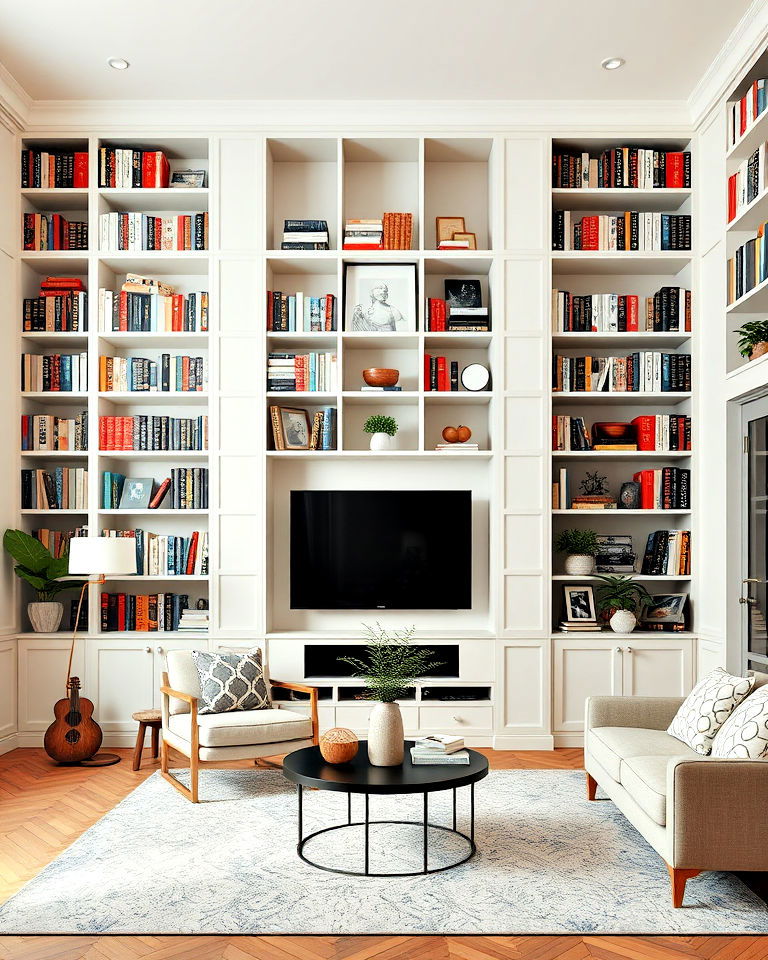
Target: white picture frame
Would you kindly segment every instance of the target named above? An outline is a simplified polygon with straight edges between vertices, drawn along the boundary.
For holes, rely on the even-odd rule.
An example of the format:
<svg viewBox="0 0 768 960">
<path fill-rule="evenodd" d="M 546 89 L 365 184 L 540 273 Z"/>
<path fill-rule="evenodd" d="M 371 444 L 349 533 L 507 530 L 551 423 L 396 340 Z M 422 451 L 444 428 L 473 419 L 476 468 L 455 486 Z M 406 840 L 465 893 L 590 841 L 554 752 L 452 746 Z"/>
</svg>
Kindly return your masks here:
<svg viewBox="0 0 768 960">
<path fill-rule="evenodd" d="M 564 587 L 564 592 L 566 619 L 569 623 L 595 623 L 597 619 L 593 588 L 589 585 L 574 585 Z"/>
<path fill-rule="evenodd" d="M 413 263 L 346 263 L 344 278 L 345 307 L 344 312 L 344 327 L 346 331 L 365 333 L 415 332 L 417 328 L 417 266 Z"/>
</svg>

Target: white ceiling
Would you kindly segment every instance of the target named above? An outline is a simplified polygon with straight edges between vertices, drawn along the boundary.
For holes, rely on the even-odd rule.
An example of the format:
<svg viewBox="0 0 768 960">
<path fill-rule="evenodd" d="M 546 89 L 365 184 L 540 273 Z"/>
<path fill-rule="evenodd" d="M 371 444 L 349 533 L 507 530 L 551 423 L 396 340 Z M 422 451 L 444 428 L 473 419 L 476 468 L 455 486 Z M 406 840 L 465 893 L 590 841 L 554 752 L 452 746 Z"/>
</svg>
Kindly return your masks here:
<svg viewBox="0 0 768 960">
<path fill-rule="evenodd" d="M 193 0 L 130 0 L 129 4 L 103 0 L 0 0 L 0 61 L 34 99 L 600 99 L 685 100 L 749 5 L 749 0 L 421 0 Z M 611 73 L 600 68 L 600 60 L 610 56 L 625 57 L 627 66 Z M 108 56 L 129 59 L 132 68 L 119 73 L 105 65 Z"/>
</svg>

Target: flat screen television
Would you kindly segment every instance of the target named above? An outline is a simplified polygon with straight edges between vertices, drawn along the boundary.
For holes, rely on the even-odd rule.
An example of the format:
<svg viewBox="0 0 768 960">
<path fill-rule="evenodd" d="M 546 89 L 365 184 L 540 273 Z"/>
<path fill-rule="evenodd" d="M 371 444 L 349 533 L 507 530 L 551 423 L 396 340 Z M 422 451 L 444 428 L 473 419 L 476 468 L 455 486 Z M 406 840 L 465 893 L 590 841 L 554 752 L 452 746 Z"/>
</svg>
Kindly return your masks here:
<svg viewBox="0 0 768 960">
<path fill-rule="evenodd" d="M 470 490 L 430 491 L 314 491 L 291 491 L 290 514 L 290 604 L 292 609 L 471 609 L 472 507 Z"/>
</svg>

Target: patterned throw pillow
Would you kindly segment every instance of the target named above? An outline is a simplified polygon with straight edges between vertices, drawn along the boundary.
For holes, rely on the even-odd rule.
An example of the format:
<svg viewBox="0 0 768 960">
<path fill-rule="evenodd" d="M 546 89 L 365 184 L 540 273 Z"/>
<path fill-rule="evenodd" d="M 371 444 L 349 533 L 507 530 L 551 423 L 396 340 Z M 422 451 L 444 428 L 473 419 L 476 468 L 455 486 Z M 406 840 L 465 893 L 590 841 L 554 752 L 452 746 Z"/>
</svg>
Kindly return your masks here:
<svg viewBox="0 0 768 960">
<path fill-rule="evenodd" d="M 701 680 L 693 689 L 681 706 L 666 732 L 685 743 L 700 754 L 706 755 L 710 753 L 715 736 L 732 712 L 751 691 L 754 685 L 754 677 L 746 678 L 732 676 L 721 668 L 717 668 Z"/>
<path fill-rule="evenodd" d="M 265 709 L 271 706 L 270 696 L 263 674 L 261 650 L 257 648 L 245 654 L 216 654 L 198 651 L 191 652 L 199 674 L 201 693 L 198 713 L 203 714 L 220 713 L 232 711 Z"/>
<path fill-rule="evenodd" d="M 712 756 L 720 758 L 768 759 L 768 685 L 763 685 L 739 705 L 727 719 L 715 737 L 712 747 Z"/>
</svg>

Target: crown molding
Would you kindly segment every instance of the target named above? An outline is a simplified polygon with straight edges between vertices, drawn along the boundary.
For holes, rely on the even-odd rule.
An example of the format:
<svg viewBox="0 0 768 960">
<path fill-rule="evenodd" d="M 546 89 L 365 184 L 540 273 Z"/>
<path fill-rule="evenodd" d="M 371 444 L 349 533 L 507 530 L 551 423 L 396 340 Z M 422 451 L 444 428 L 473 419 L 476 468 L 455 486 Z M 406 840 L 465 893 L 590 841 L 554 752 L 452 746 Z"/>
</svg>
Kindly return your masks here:
<svg viewBox="0 0 768 960">
<path fill-rule="evenodd" d="M 401 100 L 342 101 L 186 100 L 95 100 L 61 101 L 33 101 L 26 118 L 26 131 L 67 132 L 74 130 L 103 132 L 138 128 L 166 132 L 214 131 L 253 132 L 301 128 L 302 132 L 331 132 L 348 125 L 378 132 L 412 128 L 416 131 L 464 129 L 495 131 L 506 129 L 553 129 L 578 132 L 587 129 L 592 135 L 618 128 L 685 134 L 693 130 L 687 101 L 642 101 L 600 100 L 564 101 L 498 100 L 405 101 Z"/>
<path fill-rule="evenodd" d="M 33 100 L 4 66 L 0 63 L 0 123 L 14 133 L 24 130 Z"/>
<path fill-rule="evenodd" d="M 758 55 L 764 50 L 768 40 L 768 0 L 754 0 L 715 57 L 709 67 L 692 92 L 688 100 L 691 121 L 697 129 L 711 110 L 726 96 Z"/>
</svg>

